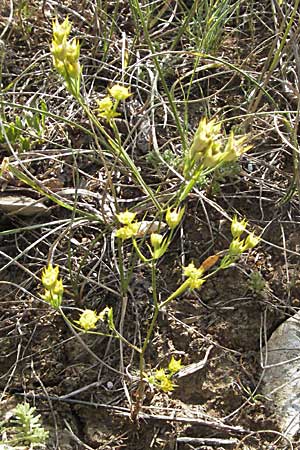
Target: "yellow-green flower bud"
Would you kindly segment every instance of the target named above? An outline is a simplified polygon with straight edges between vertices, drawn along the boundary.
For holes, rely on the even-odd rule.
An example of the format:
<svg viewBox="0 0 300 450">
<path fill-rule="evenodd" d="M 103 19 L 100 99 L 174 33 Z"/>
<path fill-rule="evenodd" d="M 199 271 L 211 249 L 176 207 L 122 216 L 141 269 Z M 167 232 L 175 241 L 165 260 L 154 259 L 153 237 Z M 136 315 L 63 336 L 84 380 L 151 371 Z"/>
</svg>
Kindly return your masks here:
<svg viewBox="0 0 300 450">
<path fill-rule="evenodd" d="M 96 325 L 99 319 L 99 318 L 96 312 L 88 309 L 86 309 L 81 315 L 78 321 L 74 322 L 78 323 L 81 328 L 86 331 L 91 330 L 96 328 Z"/>
<path fill-rule="evenodd" d="M 58 280 L 59 270 L 59 266 L 53 267 L 51 263 L 50 265 L 49 263 L 48 267 L 44 268 L 42 275 L 42 279 L 41 280 L 43 285 L 46 290 L 51 290 L 57 282 Z"/>
<path fill-rule="evenodd" d="M 219 142 L 212 142 L 202 156 L 202 163 L 205 169 L 206 168 L 213 168 L 217 166 L 220 162 L 222 160 L 221 143 Z"/>
<path fill-rule="evenodd" d="M 158 233 L 152 233 L 150 237 L 151 244 L 153 248 L 153 250 L 149 247 L 152 257 L 155 260 L 161 258 L 165 253 L 168 247 L 169 243 L 168 239 L 166 238 L 162 235 Z"/>
<path fill-rule="evenodd" d="M 125 100 L 132 95 L 129 91 L 129 89 L 125 87 L 118 84 L 115 85 L 111 87 L 113 88 L 108 89 L 109 92 L 112 97 L 119 101 L 124 100 Z"/>
<path fill-rule="evenodd" d="M 67 43 L 66 50 L 66 58 L 69 63 L 73 63 L 78 62 L 78 61 L 80 54 L 80 45 L 77 39 L 73 39 L 72 41 Z"/>
<path fill-rule="evenodd" d="M 244 243 L 243 239 L 242 242 L 238 236 L 237 238 L 233 239 L 229 247 L 229 255 L 235 257 L 240 255 L 244 250 Z"/>
<path fill-rule="evenodd" d="M 67 62 L 65 66 L 66 66 L 66 71 L 69 77 L 75 79 L 79 77 L 81 72 L 80 64 L 77 62 L 71 63 Z"/>
<path fill-rule="evenodd" d="M 152 233 L 150 237 L 151 244 L 154 249 L 154 250 L 159 249 L 163 240 L 163 235 L 156 233 Z"/>
<path fill-rule="evenodd" d="M 63 62 L 66 56 L 66 50 L 67 50 L 66 46 L 66 42 L 64 39 L 63 42 L 61 44 L 57 44 L 54 40 L 52 43 L 51 48 L 51 53 L 54 59 L 57 59 Z"/>
<path fill-rule="evenodd" d="M 65 63 L 59 59 L 53 58 L 53 64 L 57 71 L 64 77 L 66 76 L 66 70 Z"/>
<path fill-rule="evenodd" d="M 239 237 L 245 232 L 247 225 L 248 221 L 244 219 L 240 221 L 239 221 L 236 215 L 233 218 L 231 225 L 231 231 L 233 238 L 235 238 Z"/>
<path fill-rule="evenodd" d="M 200 154 L 204 154 L 211 144 L 219 138 L 221 128 L 221 124 L 216 124 L 215 118 L 208 122 L 205 116 L 200 121 L 199 125 L 194 136 L 192 144 L 190 148 L 190 157 L 195 159 L 200 158 Z"/>
<path fill-rule="evenodd" d="M 223 162 L 227 162 L 236 161 L 239 157 L 240 156 L 247 151 L 253 147 L 250 145 L 244 145 L 247 140 L 247 136 L 244 136 L 239 139 L 236 139 L 234 135 L 233 131 L 231 131 L 226 145 L 223 154 L 222 160 Z"/>
<path fill-rule="evenodd" d="M 45 291 L 44 295 L 41 295 L 42 298 L 54 308 L 58 310 L 61 305 L 62 301 L 62 294 L 58 293 L 60 294 L 55 293 L 51 290 L 45 290 Z"/>
<path fill-rule="evenodd" d="M 57 295 L 61 297 L 62 297 L 64 290 L 63 282 L 62 279 L 58 279 L 54 285 L 52 289 L 53 294 Z"/>
<path fill-rule="evenodd" d="M 173 229 L 177 227 L 181 221 L 182 218 L 184 213 L 185 208 L 183 207 L 178 209 L 178 208 L 173 210 L 172 212 L 170 208 L 168 208 L 165 218 L 166 222 L 170 229 Z"/>
<path fill-rule="evenodd" d="M 57 17 L 56 18 L 53 22 L 53 37 L 55 41 L 59 44 L 62 43 L 63 39 L 67 39 L 70 33 L 72 24 L 69 21 L 68 16 L 64 21 L 64 22 L 60 24 Z"/>
<path fill-rule="evenodd" d="M 260 241 L 260 237 L 256 236 L 252 231 L 247 237 L 245 240 L 244 250 L 250 249 L 255 247 L 259 242 Z"/>
</svg>

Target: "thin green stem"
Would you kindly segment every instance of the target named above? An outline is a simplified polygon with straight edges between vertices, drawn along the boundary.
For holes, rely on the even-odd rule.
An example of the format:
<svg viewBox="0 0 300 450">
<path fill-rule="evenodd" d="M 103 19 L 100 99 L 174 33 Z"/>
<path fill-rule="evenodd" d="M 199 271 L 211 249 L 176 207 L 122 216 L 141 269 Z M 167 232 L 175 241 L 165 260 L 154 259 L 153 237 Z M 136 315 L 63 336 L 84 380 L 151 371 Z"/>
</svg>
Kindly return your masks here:
<svg viewBox="0 0 300 450">
<path fill-rule="evenodd" d="M 140 6 L 140 2 L 137 0 L 130 0 L 134 6 L 134 8 L 137 13 L 138 17 L 141 22 L 145 38 L 150 49 L 155 66 L 159 75 L 159 78 L 163 86 L 165 92 L 168 98 L 169 103 L 178 131 L 180 135 L 183 148 L 184 152 L 186 151 L 186 134 L 181 124 L 178 112 L 174 100 L 168 87 L 164 75 L 163 70 L 156 55 L 156 52 L 145 21 L 145 18 Z"/>
<path fill-rule="evenodd" d="M 111 138 L 97 118 L 86 104 L 81 96 L 75 97 L 91 121 L 97 128 L 106 139 L 101 138 L 100 140 L 103 145 L 108 149 L 112 151 L 115 156 L 120 156 L 122 160 L 131 171 L 132 174 L 140 185 L 145 193 L 150 197 L 157 210 L 161 211 L 162 209 L 159 203 L 156 199 L 154 194 L 151 188 L 149 187 L 140 174 L 140 173 L 134 162 L 130 157 L 121 144 L 120 139 L 119 133 L 115 124 L 113 120 L 111 122 L 112 127 L 116 137 L 117 137 L 117 142 Z"/>
</svg>

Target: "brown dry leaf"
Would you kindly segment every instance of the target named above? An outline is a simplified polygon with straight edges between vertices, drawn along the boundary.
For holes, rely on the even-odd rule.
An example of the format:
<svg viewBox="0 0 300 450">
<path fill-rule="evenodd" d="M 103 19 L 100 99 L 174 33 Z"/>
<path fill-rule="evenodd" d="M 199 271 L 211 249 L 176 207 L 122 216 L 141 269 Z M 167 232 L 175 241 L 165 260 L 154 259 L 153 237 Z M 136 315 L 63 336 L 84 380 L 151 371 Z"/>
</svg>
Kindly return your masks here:
<svg viewBox="0 0 300 450">
<path fill-rule="evenodd" d="M 206 271 L 216 264 L 220 257 L 220 255 L 214 255 L 210 256 L 201 264 L 200 269 L 201 269 L 205 272 Z"/>
</svg>

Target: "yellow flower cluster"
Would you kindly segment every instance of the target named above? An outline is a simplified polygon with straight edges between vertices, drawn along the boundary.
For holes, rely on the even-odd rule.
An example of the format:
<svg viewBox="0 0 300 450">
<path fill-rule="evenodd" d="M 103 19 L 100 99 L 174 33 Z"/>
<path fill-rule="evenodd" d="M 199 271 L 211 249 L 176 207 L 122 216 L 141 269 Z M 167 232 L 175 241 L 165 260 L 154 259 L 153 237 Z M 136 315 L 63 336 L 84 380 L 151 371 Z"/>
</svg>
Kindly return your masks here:
<svg viewBox="0 0 300 450">
<path fill-rule="evenodd" d="M 140 222 L 134 222 L 136 215 L 135 213 L 132 213 L 128 211 L 124 211 L 126 212 L 120 212 L 122 213 L 116 215 L 120 223 L 125 226 L 118 229 L 115 233 L 116 237 L 121 238 L 119 239 L 124 240 L 129 239 L 138 235 L 138 233 L 140 226 Z"/>
<path fill-rule="evenodd" d="M 141 232 L 143 229 L 143 222 L 134 222 L 136 214 L 129 211 L 125 211 L 116 215 L 119 222 L 124 226 L 118 229 L 115 234 L 117 237 L 123 240 L 129 239 L 133 237 L 142 237 L 145 233 Z M 177 227 L 181 221 L 184 213 L 184 207 L 174 209 L 168 208 L 165 217 L 166 222 L 168 226 L 171 230 Z M 163 243 L 163 236 L 155 232 L 151 234 L 151 244 L 156 251 Z"/>
<path fill-rule="evenodd" d="M 79 63 L 80 47 L 78 40 L 74 39 L 68 40 L 71 29 L 71 24 L 67 17 L 61 25 L 57 18 L 53 22 L 53 36 L 51 48 L 51 52 L 54 66 L 59 73 L 63 76 L 66 82 L 66 85 L 70 92 L 75 95 L 79 95 L 81 72 L 81 68 Z"/>
<path fill-rule="evenodd" d="M 106 307 L 99 313 L 98 315 L 96 311 L 94 311 L 89 309 L 85 309 L 81 314 L 79 320 L 78 320 L 73 321 L 78 324 L 82 330 L 87 331 L 95 329 L 99 320 L 103 322 L 107 320 L 108 321 L 108 325 L 110 324 L 110 320 L 109 320 L 112 316 L 112 308 Z"/>
<path fill-rule="evenodd" d="M 235 215 L 231 224 L 231 228 L 232 240 L 229 247 L 228 252 L 223 258 L 220 264 L 220 269 L 225 269 L 232 265 L 240 255 L 244 252 L 257 246 L 260 241 L 260 237 L 255 235 L 253 232 L 249 232 L 246 238 L 241 237 L 243 233 L 247 231 L 247 226 L 248 222 L 244 219 L 240 220 Z"/>
<path fill-rule="evenodd" d="M 59 266 L 54 267 L 50 263 L 43 271 L 41 280 L 43 285 L 45 289 L 45 293 L 41 297 L 47 302 L 54 308 L 57 309 L 61 306 L 64 289 L 62 279 L 59 279 Z"/>
<path fill-rule="evenodd" d="M 97 102 L 98 104 L 98 115 L 103 118 L 110 120 L 113 118 L 120 116 L 120 114 L 116 111 L 120 101 L 125 100 L 132 95 L 129 91 L 129 89 L 119 84 L 115 84 L 112 88 L 108 89 L 109 94 L 101 100 Z"/>
<path fill-rule="evenodd" d="M 255 247 L 261 239 L 252 232 L 251 231 L 245 239 L 241 239 L 241 235 L 246 231 L 247 223 L 246 219 L 239 221 L 235 215 L 231 225 L 231 232 L 233 239 L 230 245 L 229 250 L 229 255 L 234 256 L 238 256 L 247 250 Z"/>
<path fill-rule="evenodd" d="M 181 370 L 183 366 L 181 363 L 181 359 L 177 360 L 172 356 L 172 357 L 168 365 L 167 369 L 163 368 L 156 370 L 154 375 L 149 376 L 148 379 L 149 383 L 153 385 L 164 392 L 169 392 L 173 391 L 176 386 L 172 380 L 172 377 Z"/>
<path fill-rule="evenodd" d="M 185 177 L 189 178 L 194 169 L 201 166 L 205 169 L 209 169 L 214 168 L 221 163 L 226 162 L 236 161 L 240 155 L 241 155 L 252 147 L 249 145 L 245 145 L 247 139 L 246 135 L 238 139 L 235 137 L 233 132 L 231 132 L 225 146 L 223 144 L 221 137 L 221 123 L 217 123 L 214 119 L 208 122 L 205 116 L 200 121 L 198 128 L 195 133 L 193 141 L 190 147 L 185 165 L 184 172 Z"/>
<path fill-rule="evenodd" d="M 158 259 L 164 255 L 170 243 L 170 236 L 165 236 L 151 229 L 151 222 L 149 222 L 149 226 L 145 229 L 145 225 L 146 221 L 138 222 L 135 221 L 136 214 L 128 211 L 117 214 L 117 219 L 123 226 L 115 231 L 115 236 L 123 240 L 133 238 L 134 245 L 141 259 L 145 261 L 151 261 L 144 257 L 138 248 L 134 238 L 140 237 L 144 237 L 147 232 L 151 234 L 150 239 L 151 247 L 147 244 L 150 251 L 151 257 L 154 260 Z M 184 213 L 184 208 L 176 208 L 174 209 L 168 208 L 165 217 L 165 219 L 171 231 L 177 227 L 181 221 Z M 158 222 L 158 229 L 160 228 L 160 224 Z"/>
<path fill-rule="evenodd" d="M 188 266 L 183 268 L 183 273 L 186 278 L 187 276 L 187 279 L 184 284 L 186 288 L 193 289 L 198 289 L 203 285 L 205 281 L 202 277 L 204 272 L 203 268 L 201 267 L 197 269 L 192 261 Z"/>
</svg>

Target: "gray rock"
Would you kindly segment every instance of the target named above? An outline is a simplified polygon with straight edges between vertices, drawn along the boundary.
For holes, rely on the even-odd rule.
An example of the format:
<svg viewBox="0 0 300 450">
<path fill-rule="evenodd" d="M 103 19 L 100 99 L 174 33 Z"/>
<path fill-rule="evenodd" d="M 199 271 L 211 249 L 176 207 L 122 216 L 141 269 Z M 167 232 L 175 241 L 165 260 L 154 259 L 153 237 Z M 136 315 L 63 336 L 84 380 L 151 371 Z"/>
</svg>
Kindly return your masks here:
<svg viewBox="0 0 300 450">
<path fill-rule="evenodd" d="M 268 341 L 264 349 L 263 354 L 264 359 L 263 366 L 265 370 L 262 382 L 262 394 L 273 401 L 274 410 L 279 419 L 282 432 L 288 437 L 293 437 L 299 431 L 300 409 L 300 311 L 298 313 L 281 324 L 274 332 Z"/>
</svg>

